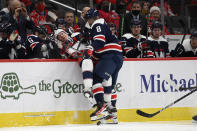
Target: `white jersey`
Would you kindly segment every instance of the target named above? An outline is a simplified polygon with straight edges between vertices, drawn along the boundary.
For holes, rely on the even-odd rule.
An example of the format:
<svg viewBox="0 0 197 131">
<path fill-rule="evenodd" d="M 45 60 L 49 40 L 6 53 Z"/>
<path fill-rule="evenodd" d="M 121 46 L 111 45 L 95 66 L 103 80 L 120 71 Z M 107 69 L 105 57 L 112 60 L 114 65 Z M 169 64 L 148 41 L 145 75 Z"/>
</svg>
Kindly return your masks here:
<svg viewBox="0 0 197 131">
<path fill-rule="evenodd" d="M 197 48 L 195 49 L 192 48 L 191 44 L 191 40 L 189 39 L 187 39 L 183 41 L 183 46 L 185 50 L 185 52 L 192 51 L 195 55 L 197 51 Z"/>
</svg>

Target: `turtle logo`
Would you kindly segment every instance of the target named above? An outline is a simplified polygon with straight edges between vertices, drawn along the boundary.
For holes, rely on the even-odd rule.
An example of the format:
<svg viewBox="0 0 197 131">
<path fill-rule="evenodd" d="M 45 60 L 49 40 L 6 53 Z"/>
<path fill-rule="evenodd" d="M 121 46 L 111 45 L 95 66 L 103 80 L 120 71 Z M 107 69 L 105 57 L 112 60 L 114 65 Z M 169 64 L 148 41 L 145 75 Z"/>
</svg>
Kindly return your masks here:
<svg viewBox="0 0 197 131">
<path fill-rule="evenodd" d="M 20 84 L 18 77 L 16 73 L 10 72 L 12 73 L 7 73 L 3 75 L 1 82 L 0 88 L 0 92 L 1 98 L 5 99 L 9 97 L 13 97 L 15 99 L 19 99 L 20 95 L 24 93 L 31 94 L 35 94 L 36 92 L 36 86 L 34 85 L 30 86 L 26 88 L 23 88 Z"/>
</svg>

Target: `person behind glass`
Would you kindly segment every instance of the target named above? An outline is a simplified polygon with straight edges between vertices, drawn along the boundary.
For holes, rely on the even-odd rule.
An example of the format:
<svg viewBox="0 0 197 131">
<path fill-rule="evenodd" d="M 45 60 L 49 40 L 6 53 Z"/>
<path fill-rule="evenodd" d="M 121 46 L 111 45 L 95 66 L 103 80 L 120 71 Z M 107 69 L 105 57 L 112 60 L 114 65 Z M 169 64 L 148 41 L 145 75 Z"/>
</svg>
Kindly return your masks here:
<svg viewBox="0 0 197 131">
<path fill-rule="evenodd" d="M 148 30 L 150 36 L 151 33 L 151 28 L 152 24 L 156 21 L 161 21 L 161 11 L 159 7 L 155 6 L 154 6 L 150 8 L 150 16 L 147 18 L 148 20 L 147 19 L 148 23 Z M 164 26 L 164 30 L 165 34 L 170 34 L 165 24 Z"/>
<path fill-rule="evenodd" d="M 146 56 L 158 58 L 160 57 L 161 58 L 170 57 L 169 46 L 168 42 L 167 41 L 167 40 L 162 37 L 162 25 L 159 21 L 155 21 L 152 25 L 152 31 L 150 36 L 149 36 L 147 41 L 141 43 L 139 47 L 144 51 L 143 54 L 146 58 Z"/>
<path fill-rule="evenodd" d="M 171 51 L 170 54 L 172 57 L 196 57 L 197 55 L 197 31 L 194 31 L 191 35 L 189 39 L 185 39 L 183 42 L 183 44 L 178 43 L 174 50 Z"/>
<path fill-rule="evenodd" d="M 142 11 L 141 9 L 142 14 L 146 17 L 148 16 L 150 8 L 150 4 L 151 4 L 149 0 L 145 0 L 144 2 L 143 0 L 142 7 Z"/>
<path fill-rule="evenodd" d="M 44 0 L 36 0 L 34 1 L 35 7 L 35 9 L 30 13 L 30 17 L 33 21 L 36 26 L 42 25 L 42 23 L 46 22 L 46 17 L 48 12 L 45 7 L 46 7 Z"/>
<path fill-rule="evenodd" d="M 98 0 L 96 1 L 97 5 L 97 9 L 99 12 L 99 17 L 104 19 L 106 22 L 106 23 L 110 23 L 113 22 L 111 14 L 109 12 L 109 1 L 107 0 Z"/>
<path fill-rule="evenodd" d="M 141 33 L 142 35 L 146 35 L 147 33 L 147 22 L 145 16 L 141 14 L 141 5 L 139 1 L 135 1 L 132 3 L 131 12 L 127 13 L 125 17 L 124 24 L 124 33 L 126 33 L 130 32 L 130 28 L 129 30 L 128 25 L 129 25 L 131 20 L 140 20 L 142 23 L 142 29 Z"/>
<path fill-rule="evenodd" d="M 75 23 L 75 16 L 73 11 L 67 11 L 66 10 L 64 19 L 66 23 L 65 26 L 66 33 L 67 31 L 70 37 L 72 34 L 72 33 L 76 32 L 80 32 L 80 27 L 76 24 Z"/>
<path fill-rule="evenodd" d="M 85 27 L 86 22 L 85 17 L 84 19 L 86 12 L 91 8 L 87 6 L 83 8 L 82 11 L 82 12 L 77 24 L 78 24 L 81 30 L 81 32 L 83 32 Z"/>
<path fill-rule="evenodd" d="M 132 20 L 130 26 L 130 33 L 127 33 L 122 36 L 122 42 L 123 40 L 126 44 L 123 47 L 124 51 L 124 55 L 128 58 L 134 58 L 141 57 L 141 50 L 142 49 L 138 48 L 138 44 L 142 42 L 146 41 L 146 37 L 142 35 L 141 35 L 140 31 L 141 33 L 142 26 L 141 28 L 142 24 L 141 21 L 137 20 Z"/>
<path fill-rule="evenodd" d="M 10 0 L 8 4 L 9 13 L 5 14 L 2 19 L 4 20 L 8 20 L 9 23 L 15 28 L 15 32 L 18 33 L 21 38 L 21 42 L 24 42 L 26 40 L 27 36 L 27 29 L 34 29 L 35 27 L 34 23 L 33 22 L 28 15 L 27 12 L 26 8 L 25 8 L 19 0 Z"/>
</svg>

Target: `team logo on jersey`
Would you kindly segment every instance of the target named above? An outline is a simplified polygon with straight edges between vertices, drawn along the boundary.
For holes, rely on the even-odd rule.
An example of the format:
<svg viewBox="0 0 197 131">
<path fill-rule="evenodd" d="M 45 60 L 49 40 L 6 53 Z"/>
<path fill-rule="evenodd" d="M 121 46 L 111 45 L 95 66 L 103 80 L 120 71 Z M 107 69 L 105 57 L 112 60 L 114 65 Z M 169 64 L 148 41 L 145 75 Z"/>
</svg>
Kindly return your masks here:
<svg viewBox="0 0 197 131">
<path fill-rule="evenodd" d="M 3 75 L 1 82 L 0 89 L 0 94 L 1 98 L 6 99 L 6 98 L 11 97 L 15 99 L 19 99 L 20 95 L 23 94 L 35 94 L 36 92 L 36 86 L 34 85 L 24 88 L 21 85 L 18 77 L 16 73 L 12 72 L 11 73 L 7 73 Z"/>
</svg>

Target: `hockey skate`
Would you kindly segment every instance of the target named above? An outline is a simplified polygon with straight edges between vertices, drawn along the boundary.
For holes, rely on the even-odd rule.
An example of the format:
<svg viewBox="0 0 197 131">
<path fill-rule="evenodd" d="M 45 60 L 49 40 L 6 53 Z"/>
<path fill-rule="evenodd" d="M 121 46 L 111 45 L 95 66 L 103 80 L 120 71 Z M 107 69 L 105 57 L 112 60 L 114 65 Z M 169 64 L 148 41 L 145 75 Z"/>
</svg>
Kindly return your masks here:
<svg viewBox="0 0 197 131">
<path fill-rule="evenodd" d="M 100 102 L 95 105 L 96 106 L 96 110 L 90 115 L 91 121 L 94 121 L 102 119 L 108 115 L 107 113 L 109 112 L 106 112 L 107 107 L 105 103 L 104 102 Z"/>
<path fill-rule="evenodd" d="M 197 115 L 196 115 L 192 117 L 192 123 L 197 123 Z"/>
<path fill-rule="evenodd" d="M 115 107 L 111 106 L 106 108 L 108 109 L 106 110 L 108 113 L 109 114 L 105 113 L 108 115 L 104 117 L 102 118 L 104 119 L 99 120 L 97 123 L 97 125 L 104 124 L 118 124 L 117 113 L 117 109 Z"/>
</svg>

